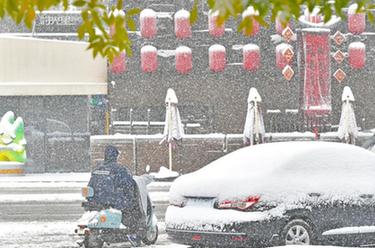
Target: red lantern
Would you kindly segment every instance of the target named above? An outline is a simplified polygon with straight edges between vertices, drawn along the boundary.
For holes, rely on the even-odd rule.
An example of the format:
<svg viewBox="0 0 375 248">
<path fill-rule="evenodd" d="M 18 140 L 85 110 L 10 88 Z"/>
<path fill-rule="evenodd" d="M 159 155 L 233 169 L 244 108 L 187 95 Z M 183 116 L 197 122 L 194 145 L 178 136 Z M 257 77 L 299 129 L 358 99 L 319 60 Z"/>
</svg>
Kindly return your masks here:
<svg viewBox="0 0 375 248">
<path fill-rule="evenodd" d="M 176 70 L 180 73 L 184 74 L 190 72 L 192 69 L 192 53 L 191 49 L 185 46 L 181 46 L 177 48 L 175 54 L 175 62 Z"/>
<path fill-rule="evenodd" d="M 157 53 L 157 49 L 153 46 L 148 45 L 141 48 L 141 67 L 144 72 L 152 72 L 156 71 L 158 66 Z"/>
<path fill-rule="evenodd" d="M 123 73 L 126 69 L 126 57 L 125 53 L 121 53 L 120 55 L 114 58 L 112 63 L 111 68 L 112 72 L 116 74 Z"/>
<path fill-rule="evenodd" d="M 308 8 L 306 8 L 304 12 L 305 20 L 312 23 L 321 23 L 322 21 L 322 17 L 320 13 L 320 9 L 319 7 L 315 7 L 312 12 L 309 12 Z"/>
<path fill-rule="evenodd" d="M 220 72 L 224 70 L 225 69 L 226 61 L 226 50 L 224 46 L 216 44 L 217 45 L 212 45 L 209 49 L 209 67 L 211 71 L 216 72 Z"/>
<path fill-rule="evenodd" d="M 191 33 L 190 14 L 188 11 L 184 10 L 179 10 L 179 11 L 175 13 L 174 19 L 175 25 L 175 33 L 176 37 L 181 39 L 191 37 Z"/>
<path fill-rule="evenodd" d="M 352 42 L 349 46 L 348 51 L 349 59 L 349 63 L 352 68 L 357 69 L 361 69 L 365 66 L 366 54 L 366 47 L 364 43 L 360 42 Z"/>
<path fill-rule="evenodd" d="M 292 51 L 293 51 L 293 49 L 291 45 L 284 43 L 277 45 L 276 48 L 276 64 L 278 68 L 283 69 L 286 65 L 290 64 L 290 63 L 292 59 L 288 59 L 287 56 L 284 56 L 285 52 L 289 50 Z"/>
<path fill-rule="evenodd" d="M 251 36 L 256 34 L 259 32 L 260 28 L 260 27 L 259 23 L 255 20 L 254 16 L 260 15 L 259 14 L 259 12 L 254 10 L 255 9 L 251 6 L 249 6 L 242 14 L 242 19 L 248 18 L 252 18 L 252 30 L 250 33 L 245 30 L 247 29 L 244 29 L 243 34 L 247 36 Z"/>
<path fill-rule="evenodd" d="M 243 66 L 245 70 L 252 71 L 259 69 L 260 65 L 260 47 L 254 44 L 248 44 L 243 47 Z"/>
<path fill-rule="evenodd" d="M 322 22 L 322 18 L 320 14 L 319 16 L 318 14 L 316 15 L 310 15 L 309 20 L 311 23 L 315 23 L 317 24 Z"/>
<path fill-rule="evenodd" d="M 224 22 L 220 27 L 217 22 L 218 20 L 218 13 L 216 10 L 215 12 L 209 11 L 208 18 L 209 29 L 209 33 L 211 36 L 218 37 L 222 36 L 225 32 L 225 26 Z"/>
<path fill-rule="evenodd" d="M 140 28 L 141 36 L 145 38 L 153 38 L 156 36 L 157 30 L 157 21 L 156 12 L 151 9 L 145 9 L 141 11 L 140 16 Z"/>
<path fill-rule="evenodd" d="M 366 25 L 366 17 L 365 13 L 357 13 L 358 4 L 352 4 L 348 9 L 348 31 L 354 34 L 359 34 L 365 31 Z"/>
</svg>

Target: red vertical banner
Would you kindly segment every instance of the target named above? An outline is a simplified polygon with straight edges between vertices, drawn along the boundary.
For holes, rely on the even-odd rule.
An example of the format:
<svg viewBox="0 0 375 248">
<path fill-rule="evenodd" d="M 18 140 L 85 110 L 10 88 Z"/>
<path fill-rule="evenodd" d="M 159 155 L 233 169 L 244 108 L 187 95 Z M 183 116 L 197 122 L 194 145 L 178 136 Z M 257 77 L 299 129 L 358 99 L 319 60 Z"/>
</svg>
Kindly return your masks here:
<svg viewBox="0 0 375 248">
<path fill-rule="evenodd" d="M 330 61 L 330 29 L 308 28 L 302 30 L 303 54 L 303 66 L 304 64 L 303 73 L 303 104 L 302 108 L 304 111 L 306 117 L 316 121 L 321 117 L 328 116 L 331 112 L 331 84 Z"/>
</svg>

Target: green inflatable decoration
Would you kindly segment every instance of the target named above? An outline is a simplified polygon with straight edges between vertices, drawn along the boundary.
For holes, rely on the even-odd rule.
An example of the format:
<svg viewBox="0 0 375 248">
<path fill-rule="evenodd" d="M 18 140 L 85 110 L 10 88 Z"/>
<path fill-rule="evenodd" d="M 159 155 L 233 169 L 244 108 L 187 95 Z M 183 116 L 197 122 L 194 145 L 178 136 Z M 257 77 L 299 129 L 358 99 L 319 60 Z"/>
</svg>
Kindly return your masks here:
<svg viewBox="0 0 375 248">
<path fill-rule="evenodd" d="M 18 162 L 22 163 L 26 162 L 26 151 L 25 149 L 26 141 L 24 137 L 24 124 L 23 119 L 19 116 L 16 120 L 13 111 L 9 111 L 1 118 L 0 125 L 0 161 L 5 161 Z"/>
</svg>

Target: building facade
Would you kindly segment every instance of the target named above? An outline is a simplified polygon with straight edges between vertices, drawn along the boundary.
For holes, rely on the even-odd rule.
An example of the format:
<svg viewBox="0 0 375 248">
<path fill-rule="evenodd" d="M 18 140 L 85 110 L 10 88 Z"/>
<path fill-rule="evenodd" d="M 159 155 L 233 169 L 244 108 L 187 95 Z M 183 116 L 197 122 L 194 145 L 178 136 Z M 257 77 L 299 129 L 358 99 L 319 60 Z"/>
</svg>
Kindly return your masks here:
<svg viewBox="0 0 375 248">
<path fill-rule="evenodd" d="M 247 109 L 247 99 L 250 87 L 256 87 L 262 98 L 262 106 L 267 132 L 312 131 L 311 126 L 306 121 L 305 101 L 306 93 L 306 69 L 313 68 L 305 65 L 307 60 L 303 32 L 304 28 L 328 28 L 327 43 L 324 52 L 328 54 L 325 67 L 328 74 L 324 79 L 329 88 L 330 112 L 324 114 L 324 118 L 315 123 L 321 131 L 335 131 L 340 118 L 342 89 L 346 86 L 350 86 L 356 99 L 354 106 L 358 124 L 362 130 L 373 128 L 375 124 L 374 99 L 375 87 L 372 81 L 374 77 L 374 26 L 366 23 L 365 31 L 357 34 L 350 34 L 347 20 L 341 20 L 325 25 L 304 20 L 292 20 L 289 27 L 297 35 L 289 43 L 295 53 L 289 65 L 295 73 L 290 80 L 286 80 L 276 62 L 276 46 L 287 42 L 281 37 L 273 24 L 268 28 L 261 27 L 256 34 L 249 36 L 237 31 L 240 20 L 230 20 L 225 23 L 225 31 L 222 36 L 214 37 L 210 35 L 208 22 L 209 10 L 204 0 L 199 2 L 199 20 L 193 25 L 190 37 L 182 39 L 176 37 L 174 17 L 177 11 L 184 9 L 189 10 L 192 6 L 192 1 L 159 0 L 155 1 L 126 1 L 124 8 L 134 7 L 149 8 L 156 12 L 157 32 L 155 38 L 143 38 L 139 30 L 128 33 L 133 43 L 133 56 L 125 56 L 126 71 L 118 73 L 112 72 L 110 64 L 107 68 L 108 76 L 105 80 L 108 84 L 108 90 L 86 92 L 76 89 L 78 93 L 21 94 L 17 93 L 2 94 L 0 98 L 0 115 L 11 109 L 25 119 L 26 135 L 29 145 L 30 171 L 76 171 L 89 169 L 90 145 L 89 136 L 106 133 L 143 134 L 156 134 L 162 132 L 165 115 L 165 95 L 168 88 L 173 88 L 177 94 L 181 116 L 188 134 L 216 133 L 233 134 L 242 133 Z M 62 11 L 57 9 L 38 14 L 32 30 L 16 25 L 10 20 L 6 19 L 0 22 L 0 34 L 5 35 L 71 41 L 77 41 L 76 31 L 81 22 L 79 10 Z M 365 44 L 366 50 L 366 62 L 364 68 L 356 69 L 349 64 L 348 50 L 351 43 L 360 41 Z M 243 69 L 243 47 L 248 44 L 256 44 L 260 49 L 260 67 L 256 70 L 250 71 Z M 209 67 L 209 48 L 216 44 L 224 46 L 226 51 L 225 69 L 220 72 L 212 72 Z M 153 45 L 157 50 L 158 67 L 155 72 L 147 73 L 141 69 L 141 49 L 147 45 Z M 187 73 L 180 73 L 176 70 L 175 59 L 175 50 L 181 46 L 188 46 L 192 52 L 192 70 Z M 334 39 L 334 35 L 338 30 L 344 35 L 343 44 L 337 44 Z M 343 63 L 337 63 L 333 55 L 339 50 L 344 53 Z M 347 75 L 340 83 L 334 75 L 339 68 Z M 140 19 L 136 16 L 136 22 L 140 24 Z M 108 1 L 109 6 L 115 1 Z M 25 77 L 31 73 L 25 73 Z"/>
<path fill-rule="evenodd" d="M 325 52 L 326 63 L 325 67 L 327 75 L 324 79 L 328 87 L 327 95 L 330 99 L 330 110 L 321 121 L 325 125 L 317 124 L 322 131 L 335 130 L 339 122 L 341 110 L 341 96 L 344 86 L 350 86 L 356 98 L 354 105 L 358 123 L 363 130 L 373 127 L 375 123 L 375 114 L 372 108 L 374 101 L 373 96 L 375 88 L 372 82 L 374 52 L 372 48 L 375 41 L 373 37 L 374 26 L 367 23 L 365 31 L 354 35 L 349 32 L 347 20 L 336 19 L 325 25 L 304 20 L 290 21 L 291 30 L 297 35 L 297 39 L 289 42 L 294 52 L 290 65 L 295 75 L 289 80 L 285 79 L 280 68 L 276 64 L 276 47 L 286 41 L 276 36 L 277 30 L 273 24 L 268 28 L 261 27 L 255 35 L 247 36 L 237 30 L 240 20 L 230 20 L 225 23 L 225 33 L 219 37 L 210 36 L 208 28 L 208 7 L 202 2 L 199 7 L 199 17 L 197 23 L 192 26 L 192 33 L 190 37 L 182 39 L 176 38 L 174 14 L 181 9 L 190 9 L 189 1 L 144 1 L 142 7 L 154 9 L 157 17 L 157 35 L 151 39 L 142 37 L 139 31 L 131 35 L 133 42 L 133 56 L 126 59 L 126 71 L 119 74 L 109 74 L 110 81 L 109 96 L 111 107 L 111 115 L 115 127 L 112 132 L 145 133 L 145 129 L 141 124 L 150 120 L 156 123 L 164 120 L 164 98 L 168 88 L 173 88 L 176 92 L 183 121 L 191 126 L 187 133 L 242 133 L 247 107 L 247 97 L 251 87 L 256 87 L 263 99 L 262 104 L 267 131 L 275 132 L 294 131 L 311 131 L 311 127 L 307 125 L 303 101 L 307 92 L 305 83 L 312 78 L 313 74 L 306 79 L 305 71 L 314 70 L 314 64 L 308 65 L 309 58 L 304 58 L 303 29 L 308 28 L 323 28 L 328 30 Z M 363 69 L 354 69 L 349 65 L 348 48 L 351 42 L 363 42 L 366 47 L 366 63 Z M 216 44 L 224 45 L 226 52 L 226 63 L 225 70 L 221 72 L 212 72 L 209 67 L 209 47 Z M 158 66 L 156 72 L 146 73 L 141 70 L 141 48 L 147 45 L 152 45 L 158 49 Z M 247 44 L 254 44 L 260 47 L 260 68 L 255 71 L 248 71 L 243 68 L 243 46 Z M 189 73 L 181 74 L 175 69 L 175 49 L 180 46 L 188 46 L 192 51 L 192 69 Z M 334 35 L 338 30 L 344 35 L 345 41 L 339 45 L 334 41 Z M 341 64 L 337 63 L 333 56 L 339 49 L 346 56 Z M 338 69 L 342 69 L 347 76 L 340 82 L 333 76 Z M 148 131 L 161 132 L 155 128 L 149 127 Z M 133 122 L 132 130 L 125 126 Z M 313 83 L 323 79 L 318 77 Z M 318 85 L 313 89 L 320 90 Z"/>
<path fill-rule="evenodd" d="M 7 36 L 0 36 L 0 51 L 2 55 L 0 59 L 0 116 L 8 111 L 12 111 L 24 119 L 27 157 L 26 172 L 60 172 L 83 171 L 89 170 L 90 156 L 89 152 L 90 140 L 90 113 L 89 96 L 107 93 L 107 61 L 101 58 L 93 60 L 91 53 L 86 51 L 87 43 L 79 42 L 63 41 Z"/>
</svg>

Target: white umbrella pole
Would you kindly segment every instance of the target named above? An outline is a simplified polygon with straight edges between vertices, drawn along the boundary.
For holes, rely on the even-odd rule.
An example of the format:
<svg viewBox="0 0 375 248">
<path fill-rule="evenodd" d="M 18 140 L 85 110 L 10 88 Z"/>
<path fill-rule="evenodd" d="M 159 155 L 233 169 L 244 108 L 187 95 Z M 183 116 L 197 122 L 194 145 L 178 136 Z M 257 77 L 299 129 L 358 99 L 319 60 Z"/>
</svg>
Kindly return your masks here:
<svg viewBox="0 0 375 248">
<path fill-rule="evenodd" d="M 348 125 L 349 120 L 348 117 L 350 113 L 349 112 L 348 104 L 349 102 L 347 98 L 345 101 L 345 120 L 344 122 L 346 130 L 345 128 L 345 130 L 346 132 L 344 136 L 345 143 L 350 143 L 348 142 L 349 140 L 349 133 L 348 129 L 349 123 Z"/>
<path fill-rule="evenodd" d="M 172 144 L 170 141 L 169 146 L 169 168 L 171 172 L 172 170 Z"/>
<path fill-rule="evenodd" d="M 345 118 L 346 130 L 345 139 L 346 143 L 350 143 L 351 139 L 351 135 L 349 131 L 351 130 L 349 130 L 350 122 L 349 124 L 350 120 L 350 114 L 351 116 L 350 108 L 350 104 L 349 99 L 347 99 L 345 100 L 346 104 L 346 114 Z"/>
<path fill-rule="evenodd" d="M 255 141 L 257 145 L 259 142 L 259 130 L 258 123 L 259 125 L 258 117 L 259 119 L 258 114 L 258 110 L 257 101 L 254 101 L 254 107 L 255 111 L 254 116 L 255 126 L 254 124 L 255 128 L 255 136 L 256 138 Z"/>
<path fill-rule="evenodd" d="M 169 113 L 168 120 L 168 134 L 169 152 L 169 168 L 171 172 L 172 170 L 172 115 L 171 106 L 171 102 L 168 102 L 168 115 Z"/>
</svg>

